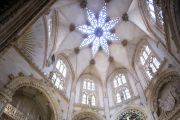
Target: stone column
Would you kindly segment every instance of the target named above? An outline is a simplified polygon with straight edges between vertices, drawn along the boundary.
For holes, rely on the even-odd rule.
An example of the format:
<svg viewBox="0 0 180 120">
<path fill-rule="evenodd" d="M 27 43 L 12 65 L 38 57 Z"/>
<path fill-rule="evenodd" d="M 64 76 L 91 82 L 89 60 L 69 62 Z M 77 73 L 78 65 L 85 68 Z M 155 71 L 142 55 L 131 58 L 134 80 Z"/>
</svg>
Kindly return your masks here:
<svg viewBox="0 0 180 120">
<path fill-rule="evenodd" d="M 67 120 L 72 120 L 72 117 L 71 119 L 73 112 L 74 108 L 75 96 L 75 90 L 71 90 L 71 94 L 69 106 L 67 118 Z"/>
<path fill-rule="evenodd" d="M 0 116 L 3 114 L 4 110 L 6 107 L 8 103 L 12 101 L 11 98 L 10 98 L 3 93 L 0 92 Z"/>
<path fill-rule="evenodd" d="M 105 112 L 106 120 L 110 120 L 110 113 L 109 108 L 108 97 L 106 96 L 105 95 L 104 100 Z"/>
<path fill-rule="evenodd" d="M 147 120 L 154 120 L 154 118 L 148 106 L 147 107 L 147 102 L 146 97 L 143 91 L 140 81 L 137 81 L 136 84 L 136 88 L 140 97 L 142 103 L 146 109 L 146 112 L 149 119 Z"/>
</svg>

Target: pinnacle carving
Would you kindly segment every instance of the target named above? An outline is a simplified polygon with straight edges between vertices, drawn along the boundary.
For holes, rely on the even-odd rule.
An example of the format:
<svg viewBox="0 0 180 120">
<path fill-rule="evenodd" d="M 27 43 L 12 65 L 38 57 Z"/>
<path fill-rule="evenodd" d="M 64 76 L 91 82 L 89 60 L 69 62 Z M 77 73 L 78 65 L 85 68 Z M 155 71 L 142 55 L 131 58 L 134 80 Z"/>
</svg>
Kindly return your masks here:
<svg viewBox="0 0 180 120">
<path fill-rule="evenodd" d="M 8 76 L 10 80 L 13 80 L 15 78 L 13 74 L 11 74 Z"/>
<path fill-rule="evenodd" d="M 88 1 L 84 0 L 80 3 L 80 7 L 84 9 L 85 8 L 87 7 L 87 2 Z"/>
<path fill-rule="evenodd" d="M 19 76 L 23 76 L 25 75 L 21 72 L 19 72 Z"/>
<path fill-rule="evenodd" d="M 123 47 L 124 46 L 127 46 L 128 42 L 127 39 L 124 39 L 122 42 Z"/>
<path fill-rule="evenodd" d="M 126 13 L 125 12 L 122 16 L 122 20 L 126 22 L 129 20 L 128 14 Z"/>
<path fill-rule="evenodd" d="M 75 26 L 72 22 L 72 24 L 70 24 L 70 29 L 69 27 L 70 32 L 74 31 L 75 30 Z"/>
<path fill-rule="evenodd" d="M 94 65 L 95 64 L 95 60 L 93 59 L 91 59 L 90 62 L 91 65 Z"/>
</svg>

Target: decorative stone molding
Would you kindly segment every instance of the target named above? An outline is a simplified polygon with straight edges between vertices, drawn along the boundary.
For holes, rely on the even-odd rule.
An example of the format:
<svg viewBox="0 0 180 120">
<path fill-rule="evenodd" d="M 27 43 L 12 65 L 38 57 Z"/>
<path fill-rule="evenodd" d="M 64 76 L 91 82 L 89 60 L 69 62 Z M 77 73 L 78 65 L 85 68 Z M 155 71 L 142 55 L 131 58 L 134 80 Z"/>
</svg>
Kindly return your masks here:
<svg viewBox="0 0 180 120">
<path fill-rule="evenodd" d="M 5 109 L 4 112 L 6 114 L 16 120 L 26 120 L 27 118 L 27 116 L 16 108 L 10 104 L 8 104 Z"/>
<path fill-rule="evenodd" d="M 91 59 L 90 62 L 91 65 L 94 65 L 95 64 L 95 60 L 93 59 Z"/>
<path fill-rule="evenodd" d="M 23 76 L 25 75 L 21 72 L 17 73 L 20 75 L 18 76 Z"/>
<path fill-rule="evenodd" d="M 7 103 L 11 102 L 12 100 L 13 99 L 4 93 L 0 91 L 0 103 L 6 104 Z"/>
<path fill-rule="evenodd" d="M 79 47 L 75 47 L 77 48 L 74 48 L 74 52 L 77 54 L 79 54 L 80 50 Z"/>
<path fill-rule="evenodd" d="M 55 2 L 55 0 L 44 0 L 46 1 L 40 0 L 30 0 L 27 5 L 26 5 L 21 9 L 18 12 L 18 15 L 16 15 L 16 16 L 11 18 L 12 17 L 8 16 L 12 19 L 5 23 L 1 28 L 1 32 L 2 32 L 6 31 L 7 32 L 0 35 L 2 39 L 0 41 L 2 41 L 2 44 L 0 46 L 0 51 L 3 51 L 5 48 L 6 47 L 11 44 L 12 41 L 17 40 L 15 37 L 29 22 L 33 19 L 33 21 L 36 21 L 39 17 L 39 15 L 43 13 L 44 9 L 45 11 L 49 5 Z M 17 16 L 23 16 L 24 16 L 23 18 Z M 23 14 L 19 14 L 20 12 Z M 41 9 L 42 11 L 40 14 Z M 31 8 L 28 7 L 31 6 Z M 29 8 L 29 10 L 26 9 Z M 15 10 L 13 13 L 14 14 Z"/>
<path fill-rule="evenodd" d="M 79 111 L 78 111 L 73 114 L 72 119 L 73 120 L 83 120 L 87 118 L 91 119 L 92 120 L 105 120 L 105 118 L 103 116 L 96 112 L 92 110 L 88 109 L 84 109 Z"/>
<path fill-rule="evenodd" d="M 85 8 L 87 7 L 87 0 L 84 0 L 80 3 L 80 7 L 84 9 Z"/>
<path fill-rule="evenodd" d="M 28 56 L 28 54 L 25 54 L 24 51 L 20 50 L 20 48 L 18 44 L 16 44 L 13 46 L 16 51 L 29 63 L 29 66 L 30 64 L 32 68 L 42 77 L 44 82 L 49 83 L 50 83 L 52 82 L 48 80 L 47 75 L 45 75 L 45 73 L 32 61 L 31 57 Z"/>
<path fill-rule="evenodd" d="M 121 42 L 124 47 L 127 46 L 128 42 L 127 39 L 125 39 Z"/>
<path fill-rule="evenodd" d="M 126 13 L 125 12 L 122 16 L 122 20 L 126 22 L 129 20 L 128 14 Z"/>
<path fill-rule="evenodd" d="M 162 87 L 164 85 L 169 82 L 175 81 L 174 82 L 178 81 L 176 82 L 180 81 L 180 79 L 179 74 L 175 71 L 170 71 L 168 70 L 164 72 L 159 76 L 158 75 L 157 82 L 155 82 L 151 91 L 149 95 L 150 96 L 148 102 L 149 107 L 150 105 L 150 110 L 153 111 L 157 112 L 155 111 L 157 111 L 158 103 L 158 99 L 159 91 Z"/>
<path fill-rule="evenodd" d="M 132 98 L 124 101 L 116 104 L 111 107 L 110 106 L 110 110 L 121 107 L 124 105 L 127 105 L 133 103 L 133 101 L 140 99 L 140 96 L 133 96 Z"/>
<path fill-rule="evenodd" d="M 13 74 L 11 74 L 7 76 L 10 78 L 8 79 L 13 80 L 15 78 Z"/>
<path fill-rule="evenodd" d="M 114 61 L 114 59 L 111 55 L 109 58 L 109 61 L 110 63 Z"/>
<path fill-rule="evenodd" d="M 72 22 L 72 25 L 71 23 L 69 28 L 70 32 L 71 32 L 75 30 L 75 26 Z"/>
<path fill-rule="evenodd" d="M 24 77 L 19 77 L 14 79 L 14 80 L 9 83 L 10 88 L 8 89 L 4 89 L 3 87 L 0 91 L 2 94 L 6 94 L 10 99 L 13 96 L 16 90 L 24 86 L 30 86 L 35 88 L 41 91 L 42 91 L 42 92 L 47 98 L 50 104 L 51 105 L 55 115 L 55 120 L 62 120 L 63 118 L 60 107 L 59 108 L 59 104 L 56 98 L 49 87 L 44 83 L 34 78 L 28 77 L 26 77 L 22 76 Z M 5 98 L 5 102 L 7 101 Z"/>
<path fill-rule="evenodd" d="M 45 61 L 45 65 L 46 67 L 50 67 L 51 64 L 50 60 L 46 59 Z"/>
<path fill-rule="evenodd" d="M 143 117 L 140 119 L 145 120 L 147 119 L 147 114 L 145 108 L 139 105 L 132 104 L 130 105 L 125 105 L 122 107 L 117 108 L 117 109 L 111 118 L 111 120 L 119 120 L 118 117 L 119 119 L 122 114 L 123 116 L 123 113 L 130 111 L 134 111 L 134 113 L 136 113 L 141 116 Z"/>
</svg>

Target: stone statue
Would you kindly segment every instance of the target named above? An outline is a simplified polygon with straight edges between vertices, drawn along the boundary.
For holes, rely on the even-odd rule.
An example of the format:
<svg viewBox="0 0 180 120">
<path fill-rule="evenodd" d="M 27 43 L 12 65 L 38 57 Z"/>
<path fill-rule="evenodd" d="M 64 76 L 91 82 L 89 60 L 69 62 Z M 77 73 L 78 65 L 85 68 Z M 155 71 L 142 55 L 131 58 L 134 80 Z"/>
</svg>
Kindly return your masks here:
<svg viewBox="0 0 180 120">
<path fill-rule="evenodd" d="M 179 102 L 180 102 L 180 100 L 178 92 L 176 87 L 172 85 L 171 84 L 171 88 L 170 92 L 175 99 Z"/>
<path fill-rule="evenodd" d="M 88 104 L 91 105 L 91 97 L 89 95 L 88 100 Z"/>
<path fill-rule="evenodd" d="M 121 100 L 124 101 L 124 95 L 122 91 L 120 93 Z"/>
</svg>

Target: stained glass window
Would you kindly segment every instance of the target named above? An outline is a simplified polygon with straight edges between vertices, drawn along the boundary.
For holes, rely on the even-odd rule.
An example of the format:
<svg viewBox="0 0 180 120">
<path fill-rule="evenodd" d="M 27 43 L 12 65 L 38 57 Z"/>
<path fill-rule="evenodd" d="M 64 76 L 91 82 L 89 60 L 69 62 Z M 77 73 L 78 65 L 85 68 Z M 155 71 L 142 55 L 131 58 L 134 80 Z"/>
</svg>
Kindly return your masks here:
<svg viewBox="0 0 180 120">
<path fill-rule="evenodd" d="M 116 95 L 117 103 L 119 103 L 123 100 L 120 99 L 124 98 L 122 99 L 126 100 L 131 98 L 131 95 L 129 89 L 125 87 L 122 87 L 118 89 Z"/>
<path fill-rule="evenodd" d="M 92 105 L 95 106 L 95 98 L 96 97 L 92 96 Z"/>
<path fill-rule="evenodd" d="M 64 82 L 63 78 L 60 74 L 56 73 L 55 72 L 52 78 L 52 83 L 54 83 L 54 84 L 58 89 L 63 90 Z"/>
<path fill-rule="evenodd" d="M 141 50 L 140 57 L 140 61 L 142 65 L 146 71 L 146 73 L 151 80 L 152 77 L 152 73 L 156 73 L 158 68 L 159 68 L 160 64 L 156 57 L 154 56 L 150 49 L 147 45 L 144 45 L 142 49 Z"/>
<path fill-rule="evenodd" d="M 126 79 L 124 75 L 122 74 L 117 74 L 119 75 L 115 76 L 114 81 L 113 80 L 114 86 L 115 88 L 122 85 L 126 83 Z"/>
<path fill-rule="evenodd" d="M 156 19 L 154 5 L 153 0 L 147 0 L 147 2 L 149 10 L 150 13 L 153 18 Z"/>
<path fill-rule="evenodd" d="M 86 100 L 87 102 L 86 98 L 87 100 L 86 95 L 87 94 L 83 94 L 82 99 L 82 104 L 86 104 Z"/>
<path fill-rule="evenodd" d="M 59 59 L 57 62 L 56 67 L 65 78 L 66 76 L 67 70 L 66 66 L 63 62 L 63 61 Z"/>
<path fill-rule="evenodd" d="M 116 94 L 117 102 L 118 103 L 122 102 L 121 101 L 120 94 L 118 93 Z"/>
<path fill-rule="evenodd" d="M 83 82 L 83 89 L 91 90 L 95 90 L 95 85 L 93 81 L 89 79 L 85 79 Z"/>
</svg>

